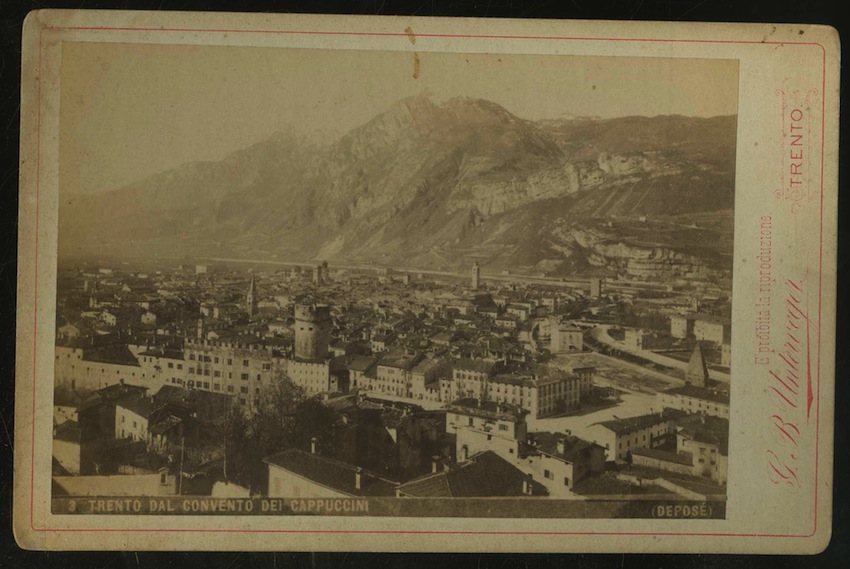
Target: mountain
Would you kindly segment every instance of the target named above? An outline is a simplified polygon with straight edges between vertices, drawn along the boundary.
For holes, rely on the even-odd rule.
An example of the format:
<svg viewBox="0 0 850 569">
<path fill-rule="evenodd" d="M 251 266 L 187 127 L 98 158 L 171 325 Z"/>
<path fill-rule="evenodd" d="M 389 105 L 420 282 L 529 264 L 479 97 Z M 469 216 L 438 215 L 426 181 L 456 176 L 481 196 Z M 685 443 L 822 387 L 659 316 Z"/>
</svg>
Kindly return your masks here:
<svg viewBox="0 0 850 569">
<path fill-rule="evenodd" d="M 215 162 L 191 163 L 103 194 L 71 196 L 60 203 L 60 256 L 103 254 L 134 256 L 183 255 L 329 261 L 353 264 L 398 264 L 418 268 L 457 269 L 476 259 L 494 269 L 565 274 L 602 267 L 623 274 L 651 276 L 719 275 L 731 269 L 736 116 L 701 118 L 674 116 L 526 121 L 493 102 L 459 97 L 438 105 L 425 95 L 401 100 L 388 110 L 329 145 L 319 146 L 285 132 Z"/>
</svg>

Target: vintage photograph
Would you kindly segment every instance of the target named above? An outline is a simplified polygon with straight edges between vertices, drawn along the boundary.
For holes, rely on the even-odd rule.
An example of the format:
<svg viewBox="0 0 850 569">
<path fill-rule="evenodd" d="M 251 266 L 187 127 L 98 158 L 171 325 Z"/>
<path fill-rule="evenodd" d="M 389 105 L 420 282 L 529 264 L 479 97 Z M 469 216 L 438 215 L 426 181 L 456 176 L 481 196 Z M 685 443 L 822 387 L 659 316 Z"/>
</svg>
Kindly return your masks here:
<svg viewBox="0 0 850 569">
<path fill-rule="evenodd" d="M 52 513 L 206 514 L 565 518 L 726 518 L 730 410 L 732 285 L 739 63 L 732 59 L 418 52 L 67 41 L 62 46 L 58 149 L 58 223 L 52 450 Z"/>
</svg>

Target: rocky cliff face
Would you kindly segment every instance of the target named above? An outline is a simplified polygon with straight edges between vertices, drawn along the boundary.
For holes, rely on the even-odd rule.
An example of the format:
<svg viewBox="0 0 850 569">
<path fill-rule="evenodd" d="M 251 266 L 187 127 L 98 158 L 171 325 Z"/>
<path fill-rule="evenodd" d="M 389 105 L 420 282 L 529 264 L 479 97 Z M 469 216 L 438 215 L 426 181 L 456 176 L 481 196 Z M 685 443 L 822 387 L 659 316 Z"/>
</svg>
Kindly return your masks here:
<svg viewBox="0 0 850 569">
<path fill-rule="evenodd" d="M 101 195 L 71 197 L 60 208 L 60 254 L 203 255 L 287 258 L 297 260 L 326 259 L 332 262 L 398 263 L 425 268 L 458 268 L 477 258 L 496 267 L 557 273 L 602 267 L 633 276 L 711 275 L 723 270 L 731 250 L 731 224 L 716 219 L 730 219 L 733 203 L 735 116 L 704 119 L 669 117 L 529 122 L 489 101 L 456 98 L 440 105 L 423 96 L 401 101 L 328 147 L 318 147 L 285 133 L 236 153 L 220 162 L 190 164 Z M 675 240 L 662 224 L 651 230 L 611 221 L 643 219 L 666 220 L 678 228 Z M 696 248 L 682 249 L 690 241 Z"/>
</svg>

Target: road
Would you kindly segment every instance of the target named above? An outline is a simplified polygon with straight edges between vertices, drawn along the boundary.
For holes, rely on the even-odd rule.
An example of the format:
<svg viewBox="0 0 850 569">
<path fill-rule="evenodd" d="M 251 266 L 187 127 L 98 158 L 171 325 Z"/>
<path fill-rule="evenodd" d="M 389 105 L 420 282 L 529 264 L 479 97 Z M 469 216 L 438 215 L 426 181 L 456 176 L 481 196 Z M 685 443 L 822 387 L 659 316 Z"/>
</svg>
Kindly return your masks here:
<svg viewBox="0 0 850 569">
<path fill-rule="evenodd" d="M 592 329 L 590 333 L 593 339 L 599 342 L 621 351 L 626 352 L 657 364 L 670 368 L 685 371 L 689 363 L 646 350 L 634 348 L 616 340 L 610 336 L 609 331 L 612 325 L 599 325 Z M 726 383 L 730 383 L 730 375 L 719 371 L 709 369 L 709 378 Z"/>
<path fill-rule="evenodd" d="M 535 284 L 573 289 L 580 288 L 589 290 L 590 277 L 551 277 L 530 275 L 512 274 L 508 275 L 487 273 L 482 270 L 480 277 L 482 281 L 514 282 L 518 283 Z M 211 257 L 199 257 L 197 260 L 221 263 L 241 263 L 259 265 L 270 265 L 294 267 L 313 267 L 318 263 L 307 261 L 302 262 L 282 261 L 263 259 L 250 259 Z M 666 285 L 663 283 L 644 283 L 637 281 L 624 281 L 620 283 L 609 281 L 603 287 L 608 291 L 618 291 L 655 290 Z M 399 267 L 392 267 L 393 272 L 400 273 L 418 274 L 465 279 L 470 278 L 470 273 Z M 347 265 L 333 263 L 332 268 L 338 269 L 364 271 L 374 271 L 388 267 L 373 265 Z M 181 259 L 184 257 L 172 257 L 172 259 Z"/>
<path fill-rule="evenodd" d="M 537 419 L 527 419 L 529 432 L 540 431 L 546 431 L 558 433 L 568 430 L 574 435 L 589 441 L 602 441 L 603 428 L 596 424 L 602 421 L 637 416 L 659 411 L 657 401 L 654 393 L 644 393 L 628 392 L 622 395 L 622 402 L 616 406 L 600 410 L 584 415 Z"/>
</svg>

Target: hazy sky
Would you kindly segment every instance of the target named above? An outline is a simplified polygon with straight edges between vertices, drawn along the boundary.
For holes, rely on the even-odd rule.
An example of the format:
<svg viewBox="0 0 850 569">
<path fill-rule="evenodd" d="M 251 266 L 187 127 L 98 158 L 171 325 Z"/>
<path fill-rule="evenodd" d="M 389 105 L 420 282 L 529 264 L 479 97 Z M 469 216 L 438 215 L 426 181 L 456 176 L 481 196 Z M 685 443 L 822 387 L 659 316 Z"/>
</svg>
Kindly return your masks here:
<svg viewBox="0 0 850 569">
<path fill-rule="evenodd" d="M 738 61 L 681 59 L 420 53 L 419 78 L 413 78 L 413 53 L 406 52 L 349 51 L 135 44 L 67 43 L 63 45 L 61 96 L 60 178 L 62 192 L 95 192 L 113 189 L 193 160 L 216 160 L 288 128 L 327 141 L 373 118 L 401 98 L 428 91 L 436 102 L 460 95 L 492 100 L 523 119 L 568 117 L 678 114 L 702 117 L 737 113 Z"/>
</svg>

